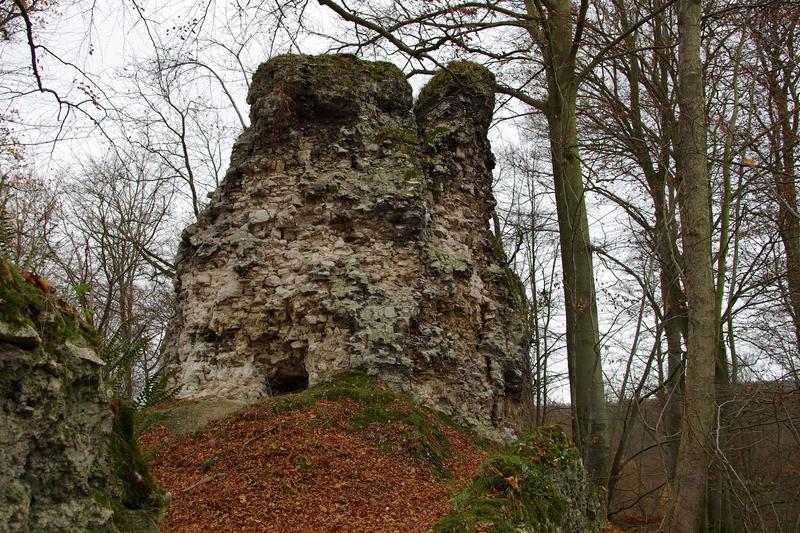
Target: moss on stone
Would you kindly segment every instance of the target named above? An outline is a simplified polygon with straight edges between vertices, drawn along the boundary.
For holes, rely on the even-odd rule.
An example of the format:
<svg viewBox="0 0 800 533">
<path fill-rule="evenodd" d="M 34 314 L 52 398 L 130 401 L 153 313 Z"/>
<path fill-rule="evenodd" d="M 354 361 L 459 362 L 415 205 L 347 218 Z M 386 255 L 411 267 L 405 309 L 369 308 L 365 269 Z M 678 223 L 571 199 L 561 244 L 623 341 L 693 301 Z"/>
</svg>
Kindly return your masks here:
<svg viewBox="0 0 800 533">
<path fill-rule="evenodd" d="M 496 236 L 492 232 L 488 232 L 488 239 L 493 256 L 496 261 L 504 265 L 508 263 L 508 259 L 502 243 L 501 239 Z"/>
<path fill-rule="evenodd" d="M 404 127 L 398 125 L 398 126 L 385 127 L 378 130 L 371 136 L 370 140 L 376 144 L 380 144 L 387 140 L 399 144 L 417 144 L 418 140 L 416 132 Z"/>
<path fill-rule="evenodd" d="M 113 429 L 108 441 L 108 451 L 113 460 L 116 471 L 123 484 L 123 489 L 121 503 L 128 509 L 158 508 L 161 492 L 153 480 L 146 463 L 139 450 L 134 434 L 135 408 L 132 403 L 117 398 L 114 402 L 114 409 L 115 415 Z"/>
<path fill-rule="evenodd" d="M 430 243 L 425 246 L 425 251 L 428 258 L 428 264 L 433 268 L 438 271 L 451 276 L 457 273 L 462 274 L 466 274 L 470 272 L 472 267 L 467 259 L 444 247 Z"/>
<path fill-rule="evenodd" d="M 12 349 L 17 358 L 6 362 L 7 379 L 1 383 L 8 401 L 4 407 L 9 418 L 9 427 L 18 441 L 9 440 L 10 449 L 27 450 L 27 465 L 40 479 L 40 485 L 28 485 L 24 478 L 10 484 L 11 494 L 6 500 L 27 509 L 23 521 L 35 530 L 42 524 L 66 524 L 68 520 L 101 531 L 157 531 L 163 493 L 155 486 L 133 438 L 133 407 L 124 403 L 115 404 L 113 421 L 99 363 L 90 347 L 96 350 L 103 340 L 91 326 L 82 321 L 76 311 L 57 299 L 54 294 L 34 284 L 37 280 L 6 261 L 0 259 L 0 320 L 12 326 L 32 328 L 41 342 L 33 343 L 27 341 L 22 350 Z M 60 516 L 52 500 L 61 501 L 67 494 L 75 510 L 75 516 Z M 7 410 L 17 396 L 20 403 L 34 407 L 22 416 Z M 148 523 L 154 524 L 150 530 L 144 525 Z"/>
<path fill-rule="evenodd" d="M 17 267 L 4 259 L 0 259 L 0 320 L 16 326 L 29 325 L 35 327 L 34 318 L 39 317 L 44 309 L 45 297 L 41 290 L 25 281 Z"/>
<path fill-rule="evenodd" d="M 360 101 L 372 100 L 381 107 L 388 110 L 407 109 L 411 108 L 411 89 L 402 71 L 392 63 L 364 61 L 352 54 L 326 54 L 313 56 L 293 54 L 285 54 L 273 58 L 260 66 L 254 75 L 247 101 L 252 104 L 267 91 L 276 91 L 290 97 L 291 101 L 314 100 L 323 108 L 346 105 L 349 109 Z M 275 83 L 275 71 L 281 71 L 279 82 Z"/>
<path fill-rule="evenodd" d="M 163 508 L 155 509 L 148 508 L 140 509 L 128 509 L 117 499 L 110 498 L 107 494 L 95 490 L 93 498 L 95 502 L 104 508 L 109 509 L 113 512 L 113 518 L 111 524 L 104 530 L 110 533 L 157 533 L 163 521 Z"/>
<path fill-rule="evenodd" d="M 441 124 L 437 124 L 427 129 L 421 139 L 421 144 L 428 150 L 434 150 L 441 143 L 443 139 L 452 134 L 457 130 L 449 126 Z"/>
<path fill-rule="evenodd" d="M 382 82 L 394 79 L 405 83 L 405 75 L 394 63 L 379 61 L 375 62 L 362 60 L 352 54 L 325 54 L 317 55 L 283 54 L 273 58 L 264 64 L 273 68 L 294 68 L 304 66 L 314 68 L 317 72 L 328 73 L 338 77 L 344 84 L 366 74 L 375 81 Z"/>
<path fill-rule="evenodd" d="M 439 102 L 454 94 L 463 93 L 471 98 L 475 98 L 488 104 L 490 114 L 494 101 L 495 76 L 485 67 L 469 61 L 455 61 L 448 64 L 446 68 L 438 72 L 421 90 L 415 105 L 418 115 L 425 115 Z"/>
<path fill-rule="evenodd" d="M 471 502 L 469 508 L 463 511 L 451 513 L 434 525 L 432 531 L 438 533 L 455 533 L 485 531 L 491 531 L 497 533 L 514 533 L 518 531 L 507 517 L 504 510 L 509 501 L 504 498 L 482 498 Z"/>
<path fill-rule="evenodd" d="M 332 196 L 354 202 L 359 202 L 366 204 L 371 201 L 377 203 L 382 202 L 389 197 L 406 197 L 414 193 L 420 194 L 424 183 L 422 170 L 416 164 L 403 169 L 395 167 L 385 168 L 373 167 L 369 173 L 345 169 L 324 173 L 307 172 L 302 175 L 299 184 L 302 191 L 311 196 Z"/>
<path fill-rule="evenodd" d="M 492 455 L 484 462 L 480 475 L 474 479 L 472 484 L 455 495 L 453 502 L 455 510 L 432 527 L 434 532 L 466 532 L 483 531 L 502 532 L 525 531 L 548 532 L 562 531 L 566 513 L 570 510 L 570 504 L 559 481 L 554 477 L 554 472 L 568 470 L 570 465 L 581 468 L 580 458 L 571 441 L 558 426 L 546 426 L 525 435 L 509 446 L 506 451 Z"/>
<path fill-rule="evenodd" d="M 102 337 L 92 326 L 83 321 L 74 309 L 70 309 L 53 295 L 26 281 L 17 267 L 4 259 L 0 259 L 0 320 L 14 326 L 31 326 L 38 331 L 45 345 L 50 349 L 66 341 L 77 341 L 96 349 L 102 344 Z"/>
<path fill-rule="evenodd" d="M 510 268 L 506 266 L 503 270 L 506 283 L 510 290 L 518 309 L 521 311 L 527 311 L 527 298 L 525 292 L 525 288 L 518 275 Z"/>
<path fill-rule="evenodd" d="M 423 171 L 418 167 L 413 167 L 406 170 L 403 174 L 403 179 L 406 181 L 422 181 L 425 177 Z"/>
<path fill-rule="evenodd" d="M 137 411 L 132 403 L 121 399 L 114 399 L 114 419 L 112 432 L 107 441 L 107 449 L 112 461 L 114 470 L 122 485 L 120 493 L 111 497 L 107 494 L 97 492 L 94 499 L 113 511 L 113 531 L 153 533 L 157 532 L 163 518 L 166 494 L 155 482 L 150 473 L 146 462 L 138 447 L 134 430 Z"/>
<path fill-rule="evenodd" d="M 508 265 L 508 258 L 500 239 L 489 231 L 488 236 L 492 256 L 498 267 L 500 267 L 507 286 L 516 305 L 519 310 L 527 314 L 527 300 L 526 289 L 519 277 Z"/>
</svg>

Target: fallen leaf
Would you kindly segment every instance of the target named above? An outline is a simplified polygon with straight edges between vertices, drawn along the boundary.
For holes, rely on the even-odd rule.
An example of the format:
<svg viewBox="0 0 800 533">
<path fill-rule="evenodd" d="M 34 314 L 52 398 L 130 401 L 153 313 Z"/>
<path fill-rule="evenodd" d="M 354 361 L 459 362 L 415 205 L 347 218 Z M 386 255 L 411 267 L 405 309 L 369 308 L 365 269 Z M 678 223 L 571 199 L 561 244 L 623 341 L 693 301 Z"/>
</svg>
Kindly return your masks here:
<svg viewBox="0 0 800 533">
<path fill-rule="evenodd" d="M 511 486 L 514 491 L 519 492 L 520 490 L 518 478 L 515 476 L 508 476 L 510 477 L 505 477 L 506 482 Z"/>
</svg>

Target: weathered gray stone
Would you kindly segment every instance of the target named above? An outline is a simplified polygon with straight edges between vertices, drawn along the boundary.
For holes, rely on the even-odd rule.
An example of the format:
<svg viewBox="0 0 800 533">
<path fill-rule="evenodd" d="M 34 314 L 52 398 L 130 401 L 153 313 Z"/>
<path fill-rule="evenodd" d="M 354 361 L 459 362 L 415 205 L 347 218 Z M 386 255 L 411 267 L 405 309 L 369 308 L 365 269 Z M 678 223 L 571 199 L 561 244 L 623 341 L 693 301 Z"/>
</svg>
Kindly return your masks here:
<svg viewBox="0 0 800 533">
<path fill-rule="evenodd" d="M 363 62 L 351 56 L 281 56 L 262 65 L 254 76 L 248 100 L 251 105 L 251 124 L 234 146 L 230 170 L 196 225 L 185 231 L 178 258 L 177 311 L 166 348 L 185 397 L 217 396 L 250 399 L 315 383 L 347 368 L 361 369 L 468 424 L 513 431 L 526 417 L 528 377 L 524 371 L 525 300 L 489 241 L 488 221 L 494 202 L 491 192 L 492 157 L 486 135 L 494 104 L 492 74 L 475 64 L 455 63 L 432 80 L 412 110 L 411 90 L 402 73 L 391 64 Z M 239 217 L 248 224 L 230 223 Z"/>
<path fill-rule="evenodd" d="M 111 432 L 113 419 L 109 398 L 103 386 L 97 358 L 93 350 L 69 342 L 49 351 L 40 346 L 32 347 L 27 336 L 19 343 L 6 341 L 0 344 L 0 480 L 0 530 L 12 532 L 75 532 L 111 530 L 112 509 L 98 495 L 110 497 L 121 491 L 121 486 L 114 483 L 113 467 L 107 452 L 106 441 Z"/>
<path fill-rule="evenodd" d="M 150 520 L 156 511 L 130 511 L 127 506 L 138 509 L 160 503 L 142 459 L 135 450 L 131 426 L 114 415 L 128 409 L 112 409 L 112 402 L 103 378 L 103 362 L 93 347 L 98 341 L 98 334 L 81 321 L 77 313 L 50 294 L 27 283 L 15 267 L 0 258 L 0 308 L 2 337 L 0 341 L 0 531 L 15 533 L 107 532 L 118 531 L 115 512 L 125 508 L 127 524 L 141 517 Z"/>
<path fill-rule="evenodd" d="M 29 325 L 24 324 L 20 325 L 15 325 L 0 321 L 0 342 L 10 343 L 25 348 L 35 348 L 42 342 L 37 332 Z"/>
</svg>

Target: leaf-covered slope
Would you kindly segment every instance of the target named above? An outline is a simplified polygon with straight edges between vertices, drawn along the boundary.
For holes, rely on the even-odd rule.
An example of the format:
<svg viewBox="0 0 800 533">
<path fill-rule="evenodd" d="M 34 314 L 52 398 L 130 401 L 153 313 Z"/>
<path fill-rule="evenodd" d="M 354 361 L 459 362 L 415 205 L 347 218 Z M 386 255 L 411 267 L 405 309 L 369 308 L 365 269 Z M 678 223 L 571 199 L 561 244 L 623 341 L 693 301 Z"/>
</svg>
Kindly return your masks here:
<svg viewBox="0 0 800 533">
<path fill-rule="evenodd" d="M 457 429 L 439 415 L 379 386 L 363 374 L 345 373 L 308 390 L 241 407 L 226 400 L 175 401 L 152 411 L 145 418 L 140 444 L 147 452 L 154 477 L 173 495 L 163 528 L 164 532 L 223 531 L 429 531 L 432 527 L 453 531 L 504 531 L 507 523 L 517 523 L 514 499 L 491 488 L 482 498 L 495 498 L 494 521 L 461 521 L 463 530 L 447 526 L 448 512 L 464 510 L 475 483 L 498 466 L 498 458 L 519 452 L 516 461 L 535 461 L 519 448 L 508 451 L 499 445 L 479 441 L 472 435 Z M 550 481 L 543 480 L 526 492 L 537 499 L 536 509 L 557 521 L 564 505 L 580 507 L 563 495 L 557 502 L 552 496 Z M 547 464 L 570 474 L 576 459 L 565 440 L 552 440 L 541 434 L 554 450 L 564 451 L 564 465 L 551 461 Z M 517 481 L 526 488 L 531 480 L 518 471 Z"/>
<path fill-rule="evenodd" d="M 149 427 L 139 440 L 151 458 L 151 468 L 158 481 L 173 494 L 165 522 L 163 531 L 200 531 L 209 527 L 219 531 L 425 531 L 449 510 L 448 503 L 454 484 L 463 485 L 477 471 L 484 454 L 468 435 L 457 432 L 431 412 L 417 407 L 409 400 L 382 389 L 362 374 L 344 374 L 331 381 L 299 394 L 289 395 L 245 407 L 235 413 L 198 428 L 186 423 L 184 417 L 208 408 L 222 412 L 218 400 L 175 402 L 150 414 Z"/>
</svg>

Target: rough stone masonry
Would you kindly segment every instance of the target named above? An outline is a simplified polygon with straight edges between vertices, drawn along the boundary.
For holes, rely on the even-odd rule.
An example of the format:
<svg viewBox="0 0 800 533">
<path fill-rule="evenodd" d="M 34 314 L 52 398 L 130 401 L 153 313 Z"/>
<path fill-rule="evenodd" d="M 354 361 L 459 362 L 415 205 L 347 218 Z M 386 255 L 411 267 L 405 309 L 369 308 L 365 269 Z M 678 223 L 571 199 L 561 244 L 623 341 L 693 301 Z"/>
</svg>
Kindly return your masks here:
<svg viewBox="0 0 800 533">
<path fill-rule="evenodd" d="M 167 350 L 184 397 L 218 396 L 248 400 L 302 389 L 345 369 L 362 369 L 387 385 L 444 411 L 463 424 L 507 430 L 519 428 L 526 415 L 529 380 L 525 367 L 526 301 L 519 279 L 504 265 L 505 255 L 486 227 L 494 202 L 491 192 L 491 171 L 494 162 L 486 136 L 494 106 L 493 77 L 487 69 L 468 62 L 452 63 L 429 82 L 413 107 L 411 89 L 401 71 L 389 63 L 370 63 L 348 55 L 302 56 L 284 55 L 264 63 L 254 75 L 248 97 L 251 125 L 235 143 L 229 172 L 197 222 L 184 231 L 178 257 L 177 314 L 170 331 Z"/>
</svg>

